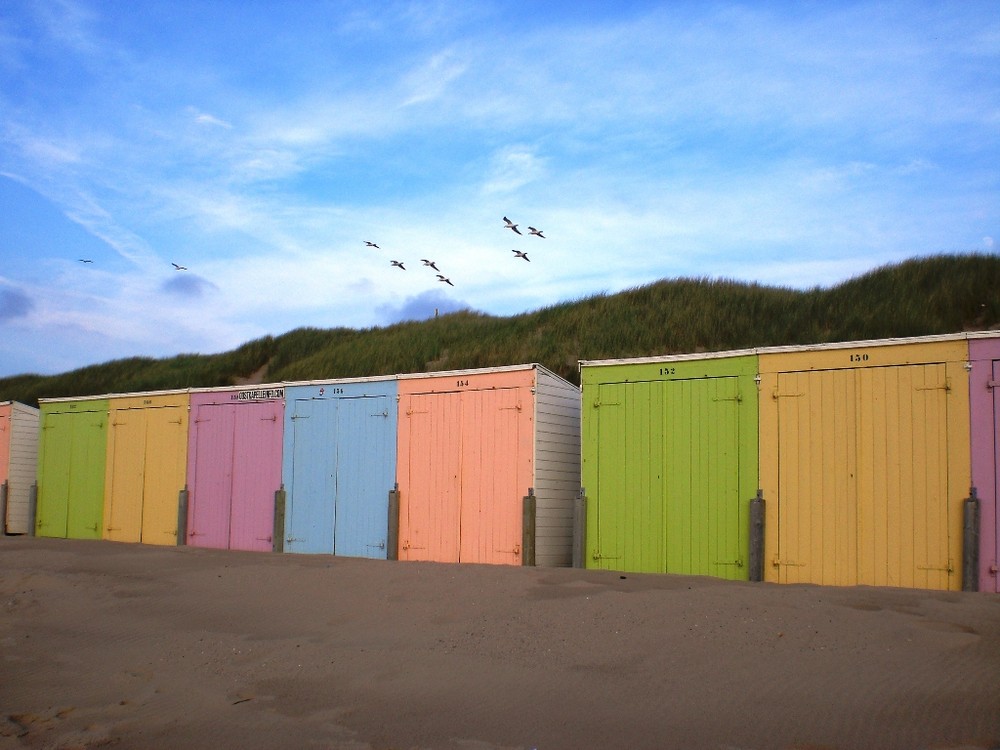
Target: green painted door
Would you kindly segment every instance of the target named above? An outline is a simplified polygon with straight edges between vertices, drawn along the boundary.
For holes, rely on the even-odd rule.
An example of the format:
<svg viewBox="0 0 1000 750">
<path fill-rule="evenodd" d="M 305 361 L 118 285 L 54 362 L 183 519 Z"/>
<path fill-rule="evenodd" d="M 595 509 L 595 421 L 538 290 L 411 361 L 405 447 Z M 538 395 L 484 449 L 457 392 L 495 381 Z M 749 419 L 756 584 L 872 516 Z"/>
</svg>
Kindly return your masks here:
<svg viewBox="0 0 1000 750">
<path fill-rule="evenodd" d="M 40 536 L 86 539 L 100 539 L 102 535 L 104 480 L 107 444 L 107 402 L 99 401 L 75 407 L 82 410 L 49 411 L 42 405 L 38 476 L 38 496 L 36 516 L 36 533 Z"/>
<path fill-rule="evenodd" d="M 597 388 L 597 399 L 585 398 L 591 424 L 585 428 L 585 484 L 589 500 L 586 556 L 588 567 L 628 571 L 703 575 L 746 580 L 745 560 L 748 543 L 748 501 L 753 495 L 756 482 L 756 408 L 756 389 L 743 400 L 740 378 L 735 375 L 640 382 L 601 383 Z"/>
</svg>

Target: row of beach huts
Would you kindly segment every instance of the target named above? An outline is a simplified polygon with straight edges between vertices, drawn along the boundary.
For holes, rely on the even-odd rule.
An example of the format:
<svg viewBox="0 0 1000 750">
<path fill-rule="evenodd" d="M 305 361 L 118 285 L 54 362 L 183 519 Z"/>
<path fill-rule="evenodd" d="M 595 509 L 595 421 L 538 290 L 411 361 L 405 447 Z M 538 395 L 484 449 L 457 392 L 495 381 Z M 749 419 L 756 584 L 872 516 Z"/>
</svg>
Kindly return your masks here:
<svg viewBox="0 0 1000 750">
<path fill-rule="evenodd" d="M 6 534 L 442 562 L 591 567 L 623 571 L 706 575 L 739 580 L 999 592 L 1000 520 L 998 509 L 1000 333 L 966 333 L 940 336 L 581 362 L 579 389 L 538 364 L 419 374 L 40 400 L 39 409 L 12 402 L 0 404 L 0 517 Z"/>
</svg>

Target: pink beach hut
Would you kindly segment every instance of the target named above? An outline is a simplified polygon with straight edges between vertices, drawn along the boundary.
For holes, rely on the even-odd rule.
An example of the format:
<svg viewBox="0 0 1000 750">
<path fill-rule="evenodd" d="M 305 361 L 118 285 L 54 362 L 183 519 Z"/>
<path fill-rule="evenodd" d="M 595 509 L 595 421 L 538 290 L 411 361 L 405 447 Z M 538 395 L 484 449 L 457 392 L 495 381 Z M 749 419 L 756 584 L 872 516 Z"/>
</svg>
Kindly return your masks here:
<svg viewBox="0 0 1000 750">
<path fill-rule="evenodd" d="M 979 590 L 1000 593 L 1000 576 L 997 569 L 1000 564 L 1000 513 L 998 513 L 997 470 L 1000 460 L 1000 403 L 994 395 L 1000 383 L 1000 337 L 996 334 L 969 334 L 971 437 L 972 483 L 978 493 L 980 510 L 979 583 Z"/>
<path fill-rule="evenodd" d="M 273 547 L 275 496 L 281 485 L 284 390 L 281 386 L 256 386 L 198 390 L 192 390 L 187 471 L 188 486 L 186 543 L 193 546 L 252 551 L 271 551 Z"/>
</svg>

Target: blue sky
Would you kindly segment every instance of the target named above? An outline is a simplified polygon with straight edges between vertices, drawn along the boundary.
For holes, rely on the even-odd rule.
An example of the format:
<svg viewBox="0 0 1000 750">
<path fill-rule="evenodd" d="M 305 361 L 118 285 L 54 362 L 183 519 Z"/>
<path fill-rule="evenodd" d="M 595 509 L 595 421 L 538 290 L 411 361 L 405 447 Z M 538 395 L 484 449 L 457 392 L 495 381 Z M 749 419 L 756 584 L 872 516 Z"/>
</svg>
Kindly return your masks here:
<svg viewBox="0 0 1000 750">
<path fill-rule="evenodd" d="M 366 328 L 466 307 L 502 316 L 675 277 L 727 278 L 799 288 L 829 286 L 887 263 L 943 252 L 996 252 L 1000 231 L 1000 5 L 996 1 L 840 3 L 622 2 L 327 2 L 6 0 L 0 7 L 0 374 L 57 372 L 125 356 L 225 351 L 256 337 L 305 326 Z M 455 286 L 443 284 L 421 259 L 432 259 Z M 503 227 L 503 215 L 520 224 L 522 237 Z M 527 235 L 528 224 L 542 229 L 545 239 Z"/>
</svg>

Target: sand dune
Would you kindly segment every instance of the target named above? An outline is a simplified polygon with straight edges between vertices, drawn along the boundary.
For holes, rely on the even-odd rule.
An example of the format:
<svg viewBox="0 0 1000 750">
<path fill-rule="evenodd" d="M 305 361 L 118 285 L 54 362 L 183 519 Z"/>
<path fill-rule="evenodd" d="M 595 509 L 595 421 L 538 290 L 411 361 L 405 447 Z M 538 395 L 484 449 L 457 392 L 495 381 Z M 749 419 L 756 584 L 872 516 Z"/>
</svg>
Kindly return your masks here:
<svg viewBox="0 0 1000 750">
<path fill-rule="evenodd" d="M 451 748 L 462 750 L 592 748 L 798 748 L 1000 748 L 1000 595 L 736 583 L 705 578 L 385 561 L 154 547 L 99 542 L 0 537 L 0 748 Z"/>
</svg>

